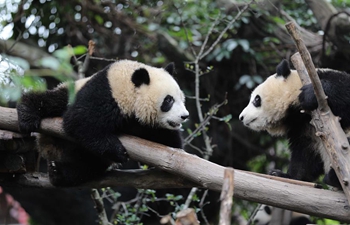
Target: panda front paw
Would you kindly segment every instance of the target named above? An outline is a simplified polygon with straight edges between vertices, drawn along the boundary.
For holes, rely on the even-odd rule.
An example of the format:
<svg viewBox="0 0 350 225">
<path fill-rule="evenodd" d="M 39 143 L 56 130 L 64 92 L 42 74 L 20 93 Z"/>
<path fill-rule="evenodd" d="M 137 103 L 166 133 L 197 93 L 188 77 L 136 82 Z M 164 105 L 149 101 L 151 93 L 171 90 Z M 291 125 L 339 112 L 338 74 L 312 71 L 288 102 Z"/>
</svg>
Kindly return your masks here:
<svg viewBox="0 0 350 225">
<path fill-rule="evenodd" d="M 57 173 L 57 169 L 55 161 L 48 161 L 48 166 L 49 174 L 53 173 Z"/>
<path fill-rule="evenodd" d="M 109 151 L 104 152 L 103 156 L 115 162 L 119 163 L 123 163 L 128 161 L 129 159 L 129 157 L 125 148 L 123 145 L 120 145 L 118 144 L 115 149 L 113 149 Z"/>
<path fill-rule="evenodd" d="M 284 174 L 281 170 L 277 169 L 272 169 L 271 171 L 270 169 L 269 175 L 280 177 L 289 178 L 291 178 L 289 174 L 285 173 Z"/>
<path fill-rule="evenodd" d="M 40 126 L 41 121 L 41 117 L 38 115 L 32 112 L 32 110 L 26 106 L 22 104 L 17 105 L 18 123 L 20 132 L 25 133 L 29 133 L 38 130 Z"/>
<path fill-rule="evenodd" d="M 59 168 L 57 166 L 55 161 L 48 161 L 47 163 L 48 167 L 48 171 L 50 182 L 52 185 L 57 186 L 61 186 L 62 183 L 61 178 L 64 176 L 59 172 Z"/>
<path fill-rule="evenodd" d="M 312 110 L 316 109 L 318 107 L 318 103 L 316 98 L 312 84 L 307 84 L 309 85 L 306 85 L 301 88 L 301 92 L 299 95 L 299 101 L 302 108 L 302 109 L 311 111 Z"/>
<path fill-rule="evenodd" d="M 119 158 L 119 162 L 123 163 L 128 161 L 129 159 L 129 155 L 128 155 L 126 150 L 124 146 L 122 145 L 120 146 L 118 146 L 118 151 L 117 149 L 118 154 L 117 154 Z"/>
<path fill-rule="evenodd" d="M 341 190 L 342 188 L 342 187 L 336 174 L 333 168 L 331 168 L 331 170 L 326 174 L 325 175 L 323 181 L 325 183 L 328 185 L 335 187 Z"/>
</svg>

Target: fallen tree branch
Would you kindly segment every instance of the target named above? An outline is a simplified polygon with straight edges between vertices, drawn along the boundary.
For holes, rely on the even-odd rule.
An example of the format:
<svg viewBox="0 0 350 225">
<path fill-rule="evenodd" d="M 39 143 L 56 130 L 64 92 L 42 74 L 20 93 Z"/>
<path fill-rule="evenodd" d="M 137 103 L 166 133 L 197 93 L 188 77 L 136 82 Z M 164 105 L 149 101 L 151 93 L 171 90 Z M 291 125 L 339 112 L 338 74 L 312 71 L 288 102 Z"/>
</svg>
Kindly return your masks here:
<svg viewBox="0 0 350 225">
<path fill-rule="evenodd" d="M 350 222 L 350 206 L 344 194 L 340 192 L 318 189 L 312 187 L 293 184 L 257 176 L 240 170 L 235 170 L 235 178 L 234 176 L 235 189 L 234 196 L 246 200 L 270 205 L 304 213 L 317 216 L 340 220 L 346 222 Z M 213 163 L 181 150 L 168 147 L 135 137 L 125 135 L 120 138 L 128 153 L 131 159 L 151 165 L 195 183 L 198 187 L 202 187 L 220 192 L 223 184 L 225 167 Z M 18 131 L 17 116 L 16 110 L 0 107 L 0 129 L 5 129 L 13 131 Z M 61 120 L 57 119 L 44 119 L 42 122 L 41 132 L 53 134 L 63 137 L 64 133 L 62 131 Z M 95 182 L 91 182 L 87 185 L 91 187 L 95 185 L 99 187 L 104 186 L 118 186 L 111 180 L 109 181 L 102 180 Z M 37 181 L 39 186 L 42 183 Z M 113 179 L 118 179 L 118 176 Z M 0 184 L 3 184 L 0 179 Z"/>
<path fill-rule="evenodd" d="M 113 186 L 124 187 L 134 187 L 140 189 L 152 189 L 175 188 L 190 188 L 196 186 L 201 187 L 200 185 L 193 182 L 187 180 L 183 178 L 160 170 L 154 169 L 143 170 L 139 169 L 133 170 L 115 170 L 106 172 L 103 176 L 95 180 L 81 185 L 76 187 L 83 188 L 100 188 Z M 4 173 L 0 175 L 0 184 L 13 187 L 23 187 L 46 188 L 56 188 L 50 182 L 47 174 L 36 172 L 37 173 L 15 174 Z"/>
<path fill-rule="evenodd" d="M 286 24 L 287 30 L 292 37 L 296 45 L 306 69 L 300 69 L 300 74 L 307 71 L 313 85 L 318 104 L 318 109 L 312 111 L 312 118 L 311 122 L 316 129 L 316 135 L 320 136 L 324 146 L 326 148 L 331 160 L 332 167 L 336 173 L 345 194 L 350 203 L 350 162 L 349 150 L 350 148 L 348 140 L 339 122 L 339 117 L 334 116 L 327 102 L 327 98 L 323 90 L 322 85 L 315 68 L 310 55 L 300 35 L 294 22 L 290 22 Z M 301 81 L 306 82 L 305 77 Z"/>
</svg>

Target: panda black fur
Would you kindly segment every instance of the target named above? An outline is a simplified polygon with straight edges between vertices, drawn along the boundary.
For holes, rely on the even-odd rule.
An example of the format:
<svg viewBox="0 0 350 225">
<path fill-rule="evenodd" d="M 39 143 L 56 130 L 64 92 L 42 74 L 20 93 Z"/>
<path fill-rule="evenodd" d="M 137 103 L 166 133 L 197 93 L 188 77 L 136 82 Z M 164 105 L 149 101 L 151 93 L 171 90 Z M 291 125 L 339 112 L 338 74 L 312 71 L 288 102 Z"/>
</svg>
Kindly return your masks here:
<svg viewBox="0 0 350 225">
<path fill-rule="evenodd" d="M 101 175 L 114 162 L 127 162 L 127 154 L 117 135 L 123 133 L 133 135 L 176 148 L 182 148 L 183 144 L 180 132 L 181 124 L 188 118 L 189 114 L 184 105 L 184 95 L 177 83 L 172 76 L 174 69 L 174 65 L 170 64 L 163 69 L 149 66 L 138 62 L 127 60 L 121 60 L 110 65 L 91 77 L 76 81 L 75 86 L 76 96 L 72 104 L 68 104 L 68 84 L 62 84 L 52 90 L 48 90 L 43 93 L 28 93 L 23 95 L 21 102 L 17 107 L 19 122 L 19 127 L 22 132 L 31 132 L 39 129 L 41 118 L 63 116 L 63 127 L 66 134 L 77 142 L 76 143 L 45 135 L 40 135 L 38 141 L 39 153 L 48 160 L 50 182 L 57 186 L 70 186 L 85 182 Z"/>
<path fill-rule="evenodd" d="M 325 173 L 324 182 L 335 187 L 341 187 L 334 170 L 330 167 L 331 163 L 329 156 L 319 137 L 316 137 L 314 127 L 310 124 L 311 116 L 307 113 L 301 113 L 301 109 L 308 110 L 312 110 L 317 108 L 317 101 L 313 91 L 312 84 L 303 86 L 296 71 L 290 69 L 288 61 L 284 60 L 277 66 L 277 73 L 269 77 L 253 91 L 249 103 L 241 113 L 239 119 L 243 122 L 245 126 L 257 131 L 265 130 L 275 136 L 286 136 L 289 140 L 291 155 L 290 164 L 287 174 L 277 170 L 273 171 L 275 175 L 306 181 L 315 181 L 321 174 Z M 350 75 L 344 72 L 328 69 L 316 69 L 325 92 L 328 97 L 328 103 L 333 113 L 341 118 L 340 122 L 343 129 L 346 131 L 350 128 L 350 91 L 349 87 L 350 81 Z"/>
</svg>

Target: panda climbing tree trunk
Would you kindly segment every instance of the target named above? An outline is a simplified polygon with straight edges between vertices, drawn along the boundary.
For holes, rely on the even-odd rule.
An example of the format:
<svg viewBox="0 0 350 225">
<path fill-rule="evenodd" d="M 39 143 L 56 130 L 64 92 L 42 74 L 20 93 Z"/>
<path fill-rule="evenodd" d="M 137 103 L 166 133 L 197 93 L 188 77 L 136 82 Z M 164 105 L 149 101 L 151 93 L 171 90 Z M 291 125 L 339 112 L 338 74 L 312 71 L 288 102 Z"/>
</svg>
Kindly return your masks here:
<svg viewBox="0 0 350 225">
<path fill-rule="evenodd" d="M 296 68 L 301 79 L 304 85 L 312 82 L 319 107 L 312 112 L 312 118 L 311 123 L 316 127 L 316 135 L 320 137 L 331 159 L 332 168 L 334 169 L 338 178 L 349 203 L 350 203 L 350 186 L 349 182 L 350 176 L 350 149 L 348 140 L 339 122 L 339 117 L 335 117 L 327 103 L 327 98 L 324 92 L 310 55 L 306 47 L 301 38 L 294 22 L 290 22 L 286 24 L 287 30 L 292 37 L 300 54 L 303 63 L 298 59 L 298 55 L 293 55 L 292 60 L 293 64 Z M 309 74 L 310 78 L 309 80 L 307 74 Z"/>
</svg>

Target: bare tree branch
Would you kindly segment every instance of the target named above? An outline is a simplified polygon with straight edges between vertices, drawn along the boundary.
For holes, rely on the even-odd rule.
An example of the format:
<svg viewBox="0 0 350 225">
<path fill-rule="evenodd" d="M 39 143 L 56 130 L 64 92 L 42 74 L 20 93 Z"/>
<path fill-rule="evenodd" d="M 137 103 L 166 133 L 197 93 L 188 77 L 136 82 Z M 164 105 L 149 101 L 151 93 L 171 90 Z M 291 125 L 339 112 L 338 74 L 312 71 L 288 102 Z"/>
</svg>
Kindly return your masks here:
<svg viewBox="0 0 350 225">
<path fill-rule="evenodd" d="M 224 180 L 222 188 L 222 190 L 220 198 L 221 202 L 220 211 L 220 216 L 219 225 L 230 225 L 231 223 L 231 216 L 232 206 L 233 200 L 232 200 L 234 192 L 234 170 L 231 168 L 226 168 L 224 174 Z"/>
<path fill-rule="evenodd" d="M 97 189 L 92 189 L 91 192 L 91 196 L 95 204 L 95 207 L 98 214 L 100 220 L 100 224 L 103 225 L 112 225 L 108 220 L 107 215 L 105 210 L 103 201 Z"/>
<path fill-rule="evenodd" d="M 314 88 L 314 90 L 318 104 L 318 109 L 313 111 L 311 123 L 316 127 L 316 135 L 320 136 L 320 137 L 323 142 L 324 146 L 327 150 L 331 160 L 332 167 L 335 171 L 342 187 L 349 202 L 350 202 L 350 186 L 349 182 L 350 174 L 350 169 L 349 144 L 346 136 L 339 123 L 339 118 L 334 116 L 327 102 L 327 98 L 323 90 L 321 82 L 318 76 L 310 55 L 302 39 L 294 22 L 290 22 L 285 25 L 288 31 L 294 40 L 303 62 L 309 75 Z M 305 72 L 305 69 L 301 70 Z"/>
</svg>

